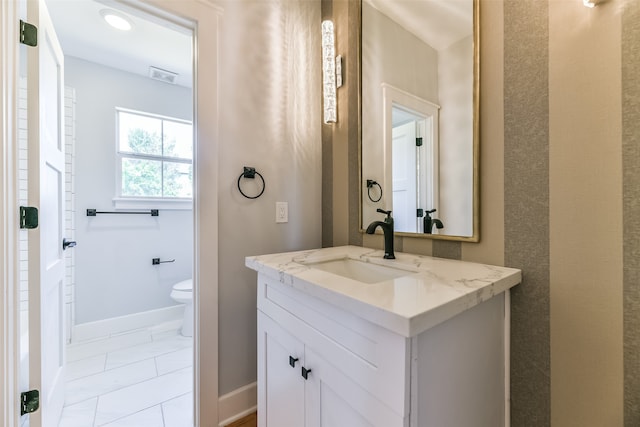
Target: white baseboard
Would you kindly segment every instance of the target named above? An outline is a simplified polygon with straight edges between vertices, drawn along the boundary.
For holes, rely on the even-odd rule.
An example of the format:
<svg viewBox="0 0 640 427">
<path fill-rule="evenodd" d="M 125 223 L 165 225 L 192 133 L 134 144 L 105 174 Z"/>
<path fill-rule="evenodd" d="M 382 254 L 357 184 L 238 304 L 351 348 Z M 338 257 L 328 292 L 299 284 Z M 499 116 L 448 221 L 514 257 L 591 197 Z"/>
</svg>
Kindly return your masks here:
<svg viewBox="0 0 640 427">
<path fill-rule="evenodd" d="M 91 322 L 75 325 L 72 327 L 72 342 L 83 341 L 108 336 L 133 330 L 143 328 L 154 326 L 162 323 L 174 321 L 181 321 L 184 313 L 184 306 L 182 304 L 143 312 Z"/>
<path fill-rule="evenodd" d="M 257 383 L 254 382 L 233 391 L 229 393 L 219 397 L 219 419 L 221 420 L 219 423 L 219 427 L 227 426 L 229 424 L 239 419 L 256 411 L 257 407 Z"/>
</svg>

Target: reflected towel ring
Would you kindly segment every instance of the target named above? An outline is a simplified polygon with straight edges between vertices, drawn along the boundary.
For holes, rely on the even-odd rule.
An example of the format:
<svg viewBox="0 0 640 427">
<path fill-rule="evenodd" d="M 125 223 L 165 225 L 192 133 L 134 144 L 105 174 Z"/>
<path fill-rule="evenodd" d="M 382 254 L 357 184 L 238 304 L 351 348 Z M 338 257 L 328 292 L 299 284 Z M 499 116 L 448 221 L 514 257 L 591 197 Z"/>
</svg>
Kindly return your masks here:
<svg viewBox="0 0 640 427">
<path fill-rule="evenodd" d="M 245 166 L 242 174 L 238 177 L 237 184 L 238 189 L 241 194 L 245 197 L 249 199 L 256 199 L 264 193 L 266 186 L 265 180 L 264 180 L 263 176 L 252 167 L 247 167 Z M 255 196 L 250 196 L 244 193 L 240 185 L 242 178 L 253 179 L 255 178 L 255 174 L 259 176 L 262 182 L 262 188 L 260 192 Z"/>
<path fill-rule="evenodd" d="M 368 197 L 371 201 L 375 203 L 380 201 L 383 195 L 383 191 L 381 185 L 374 180 L 369 179 L 368 178 L 366 182 L 367 188 L 367 193 Z M 373 199 L 370 192 L 371 188 L 375 185 L 379 188 L 380 194 L 380 195 L 377 199 Z"/>
</svg>

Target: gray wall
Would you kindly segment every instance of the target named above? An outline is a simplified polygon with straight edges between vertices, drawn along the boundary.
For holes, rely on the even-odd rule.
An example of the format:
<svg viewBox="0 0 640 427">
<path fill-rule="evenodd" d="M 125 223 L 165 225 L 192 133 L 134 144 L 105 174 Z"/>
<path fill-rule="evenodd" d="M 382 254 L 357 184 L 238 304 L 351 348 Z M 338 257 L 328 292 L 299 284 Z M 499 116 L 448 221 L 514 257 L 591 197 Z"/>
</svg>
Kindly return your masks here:
<svg viewBox="0 0 640 427">
<path fill-rule="evenodd" d="M 256 380 L 256 272 L 244 267 L 244 256 L 320 247 L 321 241 L 321 126 L 320 3 L 313 1 L 273 0 L 269 1 L 229 1 L 221 4 L 224 9 L 220 34 L 220 109 L 219 158 L 217 162 L 219 169 L 219 390 L 222 395 Z M 253 166 L 263 175 L 266 182 L 266 192 L 256 200 L 245 199 L 237 190 L 236 182 L 244 166 Z M 286 201 L 289 205 L 289 223 L 275 224 L 275 201 Z M 253 191 L 248 182 L 243 184 L 247 193 Z"/>
<path fill-rule="evenodd" d="M 473 113 L 471 105 L 473 101 L 473 37 L 469 36 L 458 41 L 439 52 L 438 61 L 440 117 L 439 185 L 440 207 L 436 217 L 444 221 L 446 235 L 469 236 L 473 235 Z"/>
<path fill-rule="evenodd" d="M 161 210 L 159 217 L 136 215 L 105 215 L 88 218 L 85 213 L 87 208 L 109 211 L 113 209 L 112 200 L 116 195 L 116 183 L 115 106 L 191 120 L 192 112 L 191 90 L 170 85 L 75 58 L 65 57 L 65 84 L 76 89 L 76 238 L 79 245 L 75 248 L 76 288 L 76 324 L 94 321 L 168 306 L 177 304 L 169 297 L 173 283 L 192 276 L 193 254 L 192 210 L 179 211 Z M 155 257 L 166 259 L 176 259 L 176 263 L 151 266 L 151 259 Z"/>
<path fill-rule="evenodd" d="M 624 307 L 623 330 L 624 352 L 624 397 L 625 427 L 632 427 L 640 422 L 640 263 L 640 206 L 638 202 L 640 195 L 640 129 L 640 81 L 639 77 L 640 63 L 640 2 L 636 1 L 628 4 L 622 19 L 622 44 L 621 48 L 622 62 L 622 139 L 623 161 L 623 230 L 625 237 L 623 247 L 623 291 Z"/>
<path fill-rule="evenodd" d="M 549 83 L 548 21 L 549 15 L 547 4 L 537 5 L 535 1 L 511 1 L 505 1 L 504 12 L 505 33 L 504 40 L 504 121 L 504 180 L 505 224 L 504 259 L 505 265 L 523 269 L 523 283 L 512 291 L 512 376 L 511 387 L 512 425 L 534 425 L 545 426 L 550 424 L 550 387 L 549 262 Z"/>
</svg>

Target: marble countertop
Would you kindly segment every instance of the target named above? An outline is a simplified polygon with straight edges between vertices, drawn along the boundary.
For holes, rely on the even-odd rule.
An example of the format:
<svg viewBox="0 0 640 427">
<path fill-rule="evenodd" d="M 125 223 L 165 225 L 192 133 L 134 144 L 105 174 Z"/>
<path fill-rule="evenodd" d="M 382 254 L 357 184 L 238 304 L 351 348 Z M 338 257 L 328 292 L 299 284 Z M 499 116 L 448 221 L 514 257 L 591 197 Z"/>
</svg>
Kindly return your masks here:
<svg viewBox="0 0 640 427">
<path fill-rule="evenodd" d="M 247 257 L 245 261 L 246 266 L 281 283 L 341 308 L 367 320 L 406 337 L 414 336 L 517 285 L 521 280 L 521 271 L 517 269 L 396 252 L 396 260 L 383 259 L 384 251 L 355 246 L 336 247 Z M 401 277 L 385 278 L 381 275 L 381 281 L 367 283 L 315 268 L 314 264 L 341 259 L 351 259 L 401 270 Z"/>
</svg>

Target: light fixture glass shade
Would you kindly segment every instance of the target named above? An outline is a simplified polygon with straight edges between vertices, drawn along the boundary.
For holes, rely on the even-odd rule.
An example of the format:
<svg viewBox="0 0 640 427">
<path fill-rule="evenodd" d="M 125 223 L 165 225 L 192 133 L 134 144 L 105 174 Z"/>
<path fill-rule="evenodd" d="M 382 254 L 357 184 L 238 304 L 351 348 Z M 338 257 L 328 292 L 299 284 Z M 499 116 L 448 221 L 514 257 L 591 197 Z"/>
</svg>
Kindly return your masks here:
<svg viewBox="0 0 640 427">
<path fill-rule="evenodd" d="M 324 123 L 329 123 L 338 121 L 337 120 L 336 75 L 335 52 L 334 27 L 332 21 L 328 20 L 322 22 L 322 47 L 323 69 L 323 93 Z"/>
<path fill-rule="evenodd" d="M 132 26 L 131 21 L 127 17 L 120 13 L 113 10 L 107 9 L 101 9 L 100 14 L 107 23 L 114 28 L 123 31 L 127 31 L 131 30 Z"/>
</svg>

